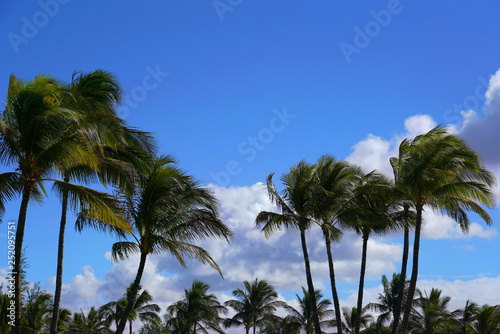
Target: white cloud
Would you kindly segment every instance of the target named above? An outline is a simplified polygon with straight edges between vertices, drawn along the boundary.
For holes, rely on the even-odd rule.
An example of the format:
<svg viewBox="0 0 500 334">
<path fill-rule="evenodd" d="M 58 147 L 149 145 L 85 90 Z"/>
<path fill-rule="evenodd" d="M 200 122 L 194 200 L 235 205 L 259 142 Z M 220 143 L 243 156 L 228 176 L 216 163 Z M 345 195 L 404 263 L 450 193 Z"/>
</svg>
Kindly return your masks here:
<svg viewBox="0 0 500 334">
<path fill-rule="evenodd" d="M 416 115 L 406 119 L 404 124 L 405 130 L 406 128 L 407 133 L 405 137 L 412 138 L 423 133 L 426 133 L 437 125 L 435 121 L 428 115 Z"/>
<path fill-rule="evenodd" d="M 485 228 L 478 223 L 474 222 L 470 224 L 468 233 L 463 233 L 459 225 L 454 220 L 447 216 L 443 215 L 438 215 L 432 212 L 424 211 L 423 214 L 422 237 L 429 239 L 469 239 L 473 237 L 477 237 L 487 239 L 492 239 L 498 235 L 498 231 L 492 227 Z"/>
<path fill-rule="evenodd" d="M 375 169 L 389 177 L 393 177 L 393 172 L 389 161 L 391 157 L 396 157 L 398 154 L 398 149 L 400 144 L 404 138 L 411 138 L 428 131 L 434 127 L 437 123 L 428 115 L 415 115 L 406 119 L 404 125 L 406 132 L 395 136 L 389 139 L 384 139 L 381 137 L 370 134 L 363 140 L 359 142 L 352 147 L 353 152 L 346 158 L 346 160 L 363 168 L 363 170 L 368 171 Z"/>
</svg>

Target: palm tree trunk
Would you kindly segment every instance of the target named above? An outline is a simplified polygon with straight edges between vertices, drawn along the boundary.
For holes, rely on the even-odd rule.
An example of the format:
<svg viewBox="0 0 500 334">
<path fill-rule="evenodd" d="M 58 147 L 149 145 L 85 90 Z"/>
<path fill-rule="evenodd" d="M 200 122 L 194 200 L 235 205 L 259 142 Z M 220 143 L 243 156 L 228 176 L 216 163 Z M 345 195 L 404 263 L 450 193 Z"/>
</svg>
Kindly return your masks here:
<svg viewBox="0 0 500 334">
<path fill-rule="evenodd" d="M 404 314 L 401 329 L 401 333 L 406 333 L 408 325 L 409 318 L 412 307 L 414 292 L 415 292 L 418 274 L 418 260 L 419 256 L 420 236 L 422 220 L 422 206 L 417 204 L 416 209 L 416 217 L 415 236 L 413 250 L 413 258 L 412 273 L 409 286 L 406 304 L 404 310 Z"/>
<path fill-rule="evenodd" d="M 59 234 L 58 255 L 57 261 L 56 282 L 54 298 L 52 319 L 51 323 L 50 334 L 57 334 L 57 327 L 59 315 L 59 311 L 61 296 L 62 285 L 63 267 L 64 242 L 65 234 L 65 229 L 67 217 L 68 199 L 68 191 L 64 190 L 62 197 L 62 209 Z M 69 182 L 69 177 L 65 177 L 64 180 L 66 183 Z"/>
<path fill-rule="evenodd" d="M 15 280 L 15 315 L 14 325 L 11 329 L 11 334 L 20 334 L 21 314 L 20 315 L 21 305 L 21 268 L 22 248 L 25 226 L 27 211 L 29 202 L 34 186 L 34 182 L 27 182 L 23 188 L 23 193 L 17 226 L 15 243 L 14 266 L 13 273 Z"/>
<path fill-rule="evenodd" d="M 136 300 L 136 296 L 138 292 L 140 287 L 140 283 L 143 273 L 145 266 L 147 254 L 141 252 L 139 268 L 135 279 L 131 287 L 130 286 L 130 291 L 127 298 L 127 305 L 122 316 L 115 334 L 123 334 L 124 329 L 133 308 Z"/>
<path fill-rule="evenodd" d="M 400 318 L 403 301 L 406 278 L 407 265 L 409 252 L 409 227 L 405 225 L 404 236 L 404 242 L 402 262 L 398 292 L 398 296 L 396 301 L 396 305 L 394 309 L 393 316 L 393 326 L 391 334 L 396 334 L 398 329 Z"/>
<path fill-rule="evenodd" d="M 196 334 L 196 330 L 197 324 L 196 322 L 194 323 L 193 334 Z"/>
<path fill-rule="evenodd" d="M 355 328 L 354 333 L 359 334 L 360 328 L 360 323 L 362 310 L 363 294 L 364 284 L 364 280 L 366 268 L 367 246 L 369 236 L 369 232 L 364 232 L 363 235 L 362 256 L 361 263 L 360 278 L 358 291 L 357 310 L 356 315 Z"/>
<path fill-rule="evenodd" d="M 305 231 L 301 229 L 300 233 L 303 253 L 305 263 L 307 284 L 310 296 L 311 308 L 311 314 L 315 330 L 315 334 L 321 334 L 321 330 L 318 316 L 317 311 L 317 305 L 314 287 L 312 279 L 306 241 L 305 235 Z"/>
<path fill-rule="evenodd" d="M 254 317 L 253 326 L 253 334 L 257 333 L 256 332 L 256 317 Z"/>
<path fill-rule="evenodd" d="M 129 334 L 133 334 L 132 327 L 132 322 L 130 319 L 129 324 Z"/>
<path fill-rule="evenodd" d="M 336 321 L 337 331 L 338 334 L 342 334 L 342 322 L 340 306 L 339 299 L 336 287 L 335 277 L 334 266 L 331 248 L 331 243 L 330 239 L 325 232 L 325 240 L 328 259 L 330 278 L 331 283 L 332 297 L 334 304 Z"/>
</svg>

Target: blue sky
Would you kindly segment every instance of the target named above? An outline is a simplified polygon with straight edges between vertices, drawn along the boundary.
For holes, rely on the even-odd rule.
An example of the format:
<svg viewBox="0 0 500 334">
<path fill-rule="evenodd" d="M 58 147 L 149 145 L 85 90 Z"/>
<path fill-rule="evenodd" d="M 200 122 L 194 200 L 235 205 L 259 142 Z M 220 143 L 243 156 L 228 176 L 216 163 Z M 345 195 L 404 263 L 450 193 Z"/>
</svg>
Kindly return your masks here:
<svg viewBox="0 0 500 334">
<path fill-rule="evenodd" d="M 209 282 L 221 294 L 236 287 L 244 279 L 269 278 L 289 300 L 304 282 L 300 258 L 285 244 L 299 238 L 286 234 L 266 242 L 251 226 L 256 213 L 269 205 L 261 184 L 271 171 L 280 175 L 302 158 L 312 162 L 325 153 L 387 172 L 388 160 L 403 137 L 425 131 L 434 124 L 446 123 L 478 149 L 489 167 L 500 176 L 498 153 L 500 102 L 499 94 L 500 44 L 498 40 L 500 4 L 493 1 L 385 1 L 274 1 L 146 1 L 141 2 L 44 0 L 37 2 L 4 2 L 0 4 L 0 91 L 4 100 L 10 73 L 27 80 L 45 72 L 68 82 L 74 70 L 90 71 L 100 68 L 112 72 L 121 82 L 126 98 L 119 111 L 130 125 L 156 134 L 162 152 L 174 155 L 182 167 L 206 184 L 211 184 L 221 200 L 223 216 L 237 230 L 237 239 L 229 247 L 210 242 L 205 245 L 220 258 L 229 273 L 223 282 L 211 271 L 194 264 L 182 271 L 171 259 L 161 257 L 150 262 L 150 282 L 166 282 L 152 294 L 166 305 L 196 277 Z M 490 230 L 475 217 L 478 227 L 464 239 L 447 220 L 429 215 L 428 226 L 443 226 L 438 234 L 428 230 L 422 245 L 420 275 L 426 286 L 449 287 L 451 295 L 458 285 L 486 286 L 483 280 L 498 284 L 500 273 L 496 257 L 500 249 L 496 222 L 500 217 L 498 208 L 490 211 L 495 223 Z M 74 307 L 87 300 L 90 305 L 104 295 L 115 298 L 121 294 L 109 288 L 119 276 L 132 279 L 137 264 L 133 261 L 112 265 L 106 257 L 115 238 L 88 231 L 78 235 L 70 228 L 67 232 L 65 263 L 66 304 Z M 42 207 L 30 206 L 24 245 L 28 245 L 29 279 L 52 289 L 51 277 L 55 275 L 55 259 L 60 203 L 51 195 Z M 398 271 L 401 248 L 400 235 L 373 240 L 373 266 L 369 268 L 367 296 L 375 296 L 381 275 Z M 347 304 L 356 288 L 360 252 L 355 235 L 347 235 L 337 248 L 342 298 Z M 310 248 L 317 246 L 314 268 L 319 286 L 327 287 L 322 249 L 313 230 Z M 500 295 L 484 292 L 469 296 L 481 303 L 500 301 Z M 5 219 L 17 220 L 19 201 L 9 204 Z M 87 282 L 94 295 L 78 291 L 79 278 Z M 231 251 L 238 254 L 239 271 L 229 265 Z M 264 262 L 271 268 L 284 268 L 281 274 L 261 269 Z M 246 253 L 254 247 L 261 248 L 262 253 Z M 6 264 L 6 256 L 0 259 L 0 267 Z M 10 169 L 0 165 L 2 172 Z"/>
</svg>

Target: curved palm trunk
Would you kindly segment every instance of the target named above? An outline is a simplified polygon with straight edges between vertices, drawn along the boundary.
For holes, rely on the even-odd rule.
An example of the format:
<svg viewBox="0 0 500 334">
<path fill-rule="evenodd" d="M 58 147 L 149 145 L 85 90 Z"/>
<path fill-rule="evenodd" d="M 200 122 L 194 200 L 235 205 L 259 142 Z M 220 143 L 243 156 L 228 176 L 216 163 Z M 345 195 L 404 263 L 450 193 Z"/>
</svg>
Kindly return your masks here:
<svg viewBox="0 0 500 334">
<path fill-rule="evenodd" d="M 422 218 L 422 206 L 417 204 L 416 209 L 416 217 L 415 236 L 413 250 L 413 258 L 412 273 L 409 286 L 406 304 L 404 308 L 404 314 L 401 329 L 401 333 L 406 333 L 407 331 L 409 318 L 412 307 L 413 298 L 416 287 L 417 280 L 418 274 L 418 261 L 419 255 L 420 237 Z"/>
<path fill-rule="evenodd" d="M 34 186 L 34 182 L 29 182 L 24 185 L 23 190 L 23 194 L 18 219 L 15 244 L 14 265 L 13 273 L 15 284 L 15 291 L 14 295 L 15 303 L 15 316 L 14 325 L 11 329 L 11 334 L 20 334 L 21 314 L 20 315 L 21 306 L 21 268 L 22 248 L 25 226 L 27 211 L 29 202 Z"/>
<path fill-rule="evenodd" d="M 315 334 L 321 334 L 321 330 L 318 316 L 317 311 L 317 305 L 314 287 L 311 273 L 308 253 L 307 248 L 305 235 L 305 231 L 301 230 L 300 232 L 303 254 L 305 263 L 306 271 L 306 276 L 308 288 L 310 296 L 311 308 L 311 314 L 315 330 Z"/>
<path fill-rule="evenodd" d="M 68 192 L 66 189 L 63 194 L 62 201 L 62 209 L 59 234 L 58 249 L 57 267 L 56 276 L 56 282 L 54 298 L 53 309 L 50 332 L 52 334 L 56 334 L 58 321 L 61 296 L 62 285 L 63 267 L 64 243 L 65 233 L 65 229 L 67 217 L 68 199 Z M 65 176 L 64 181 L 69 183 L 69 178 Z"/>
<path fill-rule="evenodd" d="M 354 333 L 359 334 L 360 328 L 360 323 L 362 310 L 363 294 L 364 284 L 364 280 L 366 268 L 367 244 L 369 236 L 369 232 L 365 232 L 367 233 L 363 233 L 363 237 L 362 256 L 361 263 L 360 278 L 358 292 L 357 309 L 356 316 Z"/>
<path fill-rule="evenodd" d="M 331 248 L 331 243 L 330 239 L 326 233 L 325 236 L 325 240 L 328 259 L 330 278 L 331 284 L 332 296 L 334 304 L 337 332 L 338 334 L 342 334 L 342 322 L 340 306 L 339 299 L 336 287 L 335 274 L 334 270 L 334 266 Z"/>
<path fill-rule="evenodd" d="M 129 324 L 129 334 L 133 334 L 132 327 L 132 322 L 130 319 Z"/>
<path fill-rule="evenodd" d="M 399 286 L 398 291 L 398 295 L 395 308 L 393 314 L 393 326 L 391 334 L 396 334 L 398 329 L 403 301 L 406 278 L 407 265 L 409 252 L 409 227 L 406 225 L 404 233 L 404 242 L 402 263 Z"/>
<path fill-rule="evenodd" d="M 127 305 L 122 316 L 115 334 L 123 334 L 126 324 L 133 308 L 135 303 L 137 294 L 139 290 L 141 280 L 145 266 L 147 254 L 141 252 L 139 268 L 135 279 L 130 289 L 130 292 L 127 298 Z"/>
</svg>

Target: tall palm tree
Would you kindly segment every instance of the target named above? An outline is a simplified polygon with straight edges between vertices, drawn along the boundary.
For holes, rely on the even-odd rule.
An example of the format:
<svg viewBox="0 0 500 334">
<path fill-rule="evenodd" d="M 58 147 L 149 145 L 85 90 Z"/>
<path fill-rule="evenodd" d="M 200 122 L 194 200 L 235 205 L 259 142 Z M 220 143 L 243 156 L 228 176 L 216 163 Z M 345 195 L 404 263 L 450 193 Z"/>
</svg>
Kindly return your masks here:
<svg viewBox="0 0 500 334">
<path fill-rule="evenodd" d="M 288 305 L 285 306 L 285 310 L 289 313 L 289 318 L 291 323 L 298 323 L 305 332 L 307 334 L 314 334 L 314 327 L 312 313 L 312 298 L 308 291 L 302 286 L 303 296 L 296 295 L 299 302 L 299 310 L 296 309 Z M 325 328 L 332 327 L 335 325 L 335 321 L 333 320 L 334 312 L 329 309 L 332 303 L 327 299 L 322 299 L 323 297 L 320 290 L 316 290 L 315 293 L 316 308 L 318 317 L 321 325 Z"/>
<path fill-rule="evenodd" d="M 144 323 L 158 323 L 162 321 L 158 315 L 161 309 L 157 304 L 152 304 L 153 297 L 151 295 L 147 290 L 143 290 L 138 296 L 135 302 L 131 313 L 129 317 L 129 329 L 131 334 L 132 334 L 132 323 L 139 318 Z M 126 306 L 127 300 L 127 295 L 126 295 L 117 301 L 110 302 L 100 307 L 98 311 L 102 316 L 105 321 L 109 324 L 114 323 L 117 328 Z"/>
<path fill-rule="evenodd" d="M 309 257 L 306 240 L 306 231 L 311 227 L 314 222 L 313 217 L 314 211 L 312 205 L 311 197 L 313 193 L 314 185 L 313 172 L 315 167 L 301 160 L 300 162 L 293 166 L 288 173 L 283 174 L 281 178 L 285 188 L 281 194 L 277 191 L 272 179 L 274 174 L 270 174 L 267 178 L 267 188 L 270 199 L 279 209 L 282 213 L 263 211 L 259 213 L 255 221 L 256 226 L 260 226 L 265 225 L 260 229 L 268 237 L 274 233 L 280 231 L 284 228 L 288 230 L 298 230 L 300 234 L 303 255 L 304 259 L 308 291 L 311 297 L 312 307 L 312 316 L 315 332 L 315 334 L 321 334 L 320 322 L 317 314 L 314 287 L 311 273 Z"/>
<path fill-rule="evenodd" d="M 399 291 L 401 287 L 400 282 L 401 278 L 401 274 L 394 273 L 390 282 L 385 275 L 382 275 L 381 283 L 382 282 L 383 293 L 379 293 L 377 298 L 377 302 L 368 304 L 369 308 L 380 313 L 377 319 L 377 325 L 380 326 L 390 322 L 392 317 L 393 320 L 396 318 L 395 312 L 399 296 Z M 406 283 L 403 287 L 407 286 Z M 404 297 L 404 291 L 403 294 Z"/>
<path fill-rule="evenodd" d="M 399 146 L 399 159 L 392 158 L 393 169 L 397 170 L 396 186 L 404 191 L 415 207 L 416 212 L 415 235 L 413 250 L 413 258 L 412 271 L 401 329 L 403 333 L 407 331 L 412 302 L 417 282 L 421 227 L 422 223 L 422 213 L 425 205 L 436 212 L 443 213 L 457 221 L 464 232 L 468 231 L 469 221 L 466 210 L 474 211 L 490 225 L 491 219 L 489 214 L 479 205 L 483 204 L 491 208 L 494 204 L 491 188 L 495 183 L 494 175 L 483 167 L 480 156 L 476 153 L 458 136 L 450 134 L 440 125 L 426 133 L 418 136 L 412 140 L 406 139 Z"/>
<path fill-rule="evenodd" d="M 72 110 L 65 108 L 59 97 L 59 85 L 52 78 L 45 76 L 39 76 L 29 82 L 23 82 L 12 75 L 9 82 L 6 107 L 0 118 L 0 162 L 10 166 L 14 166 L 15 171 L 0 174 L 0 210 L 4 208 L 4 202 L 13 198 L 17 195 L 21 195 L 21 202 L 16 232 L 14 272 L 20 272 L 20 266 L 27 211 L 30 200 L 40 200 L 45 192 L 43 180 L 53 175 L 55 170 L 61 170 L 85 163 L 92 150 L 89 144 L 79 131 L 80 125 L 80 116 Z M 21 291 L 19 275 L 15 275 L 15 325 L 12 329 L 12 334 L 18 334 L 20 329 Z"/>
<path fill-rule="evenodd" d="M 245 289 L 235 289 L 231 294 L 238 299 L 226 300 L 225 305 L 234 309 L 237 313 L 231 318 L 225 320 L 224 325 L 226 328 L 244 326 L 246 334 L 248 334 L 253 326 L 253 333 L 256 334 L 256 327 L 263 327 L 270 322 L 278 319 L 275 315 L 277 308 L 287 306 L 284 302 L 278 301 L 278 295 L 273 286 L 264 280 L 259 280 L 256 278 L 254 282 L 243 281 Z"/>
<path fill-rule="evenodd" d="M 384 234 L 391 230 L 397 229 L 397 220 L 398 212 L 392 201 L 392 188 L 390 182 L 380 173 L 373 171 L 363 175 L 357 180 L 352 198 L 350 204 L 356 213 L 354 221 L 347 227 L 355 231 L 362 236 L 362 250 L 360 274 L 357 305 L 356 309 L 362 309 L 363 301 L 364 281 L 366 269 L 367 247 L 369 238 L 372 233 Z M 358 311 L 354 333 L 359 334 L 361 323 L 361 312 Z"/>
<path fill-rule="evenodd" d="M 358 318 L 357 314 L 358 312 L 356 307 L 349 308 L 344 306 L 343 313 L 345 321 L 343 325 L 345 332 L 350 334 L 354 333 L 357 322 L 357 318 Z M 361 327 L 367 327 L 369 323 L 373 320 L 373 316 L 369 314 L 366 314 L 367 308 L 363 308 L 360 313 L 361 313 L 359 322 Z"/>
<path fill-rule="evenodd" d="M 342 234 L 339 226 L 345 224 L 351 210 L 348 204 L 352 196 L 355 182 L 361 173 L 359 169 L 350 165 L 346 162 L 337 160 L 332 156 L 328 155 L 323 155 L 317 162 L 314 173 L 315 185 L 313 193 L 314 213 L 315 218 L 322 228 L 326 247 L 329 269 L 331 288 L 337 326 L 337 333 L 342 334 L 342 319 L 339 299 L 336 287 L 336 283 L 333 258 L 331 247 L 331 243 L 340 239 Z"/>
<path fill-rule="evenodd" d="M 173 160 L 166 155 L 153 160 L 150 169 L 146 174 L 139 177 L 139 183 L 132 193 L 122 193 L 121 197 L 122 207 L 128 222 L 133 228 L 132 241 L 121 241 L 113 244 L 112 255 L 115 261 L 126 258 L 133 253 L 140 253 L 140 261 L 136 277 L 129 290 L 127 298 L 127 305 L 118 326 L 116 333 L 122 334 L 136 299 L 148 255 L 168 252 L 174 255 L 181 265 L 185 266 L 184 257 L 193 258 L 211 266 L 220 273 L 219 267 L 207 251 L 192 243 L 206 238 L 215 237 L 224 239 L 228 241 L 232 236 L 232 232 L 219 218 L 217 201 L 208 189 L 201 187 L 195 179 L 176 167 Z"/>
<path fill-rule="evenodd" d="M 86 163 L 59 171 L 63 180 L 54 180 L 54 189 L 61 199 L 62 205 L 59 234 L 56 281 L 51 328 L 51 334 L 56 334 L 61 295 L 63 270 L 64 238 L 68 207 L 72 208 L 76 212 L 82 211 L 93 217 L 95 221 L 100 223 L 96 228 L 131 231 L 130 227 L 121 217 L 115 199 L 104 193 L 86 187 L 81 185 L 99 179 L 104 183 L 108 182 L 123 186 L 124 178 L 121 174 L 129 172 L 131 168 L 120 171 L 118 167 L 125 168 L 124 162 L 113 163 L 115 159 L 105 154 L 105 150 L 117 152 L 127 145 L 126 139 L 127 129 L 116 114 L 115 105 L 119 102 L 121 92 L 116 79 L 110 74 L 101 70 L 88 73 L 74 73 L 71 83 L 60 88 L 61 101 L 65 108 L 73 110 L 81 115 L 81 133 L 89 142 L 93 149 L 92 153 L 87 158 Z"/>
<path fill-rule="evenodd" d="M 407 268 L 409 253 L 409 233 L 411 228 L 414 228 L 415 224 L 416 213 L 413 209 L 412 194 L 407 194 L 400 176 L 399 166 L 401 166 L 405 157 L 402 153 L 400 156 L 391 158 L 390 161 L 393 171 L 394 179 L 394 200 L 400 203 L 403 208 L 403 218 L 401 222 L 404 231 L 403 244 L 403 251 L 400 275 L 401 275 L 399 291 L 394 308 L 393 324 L 391 334 L 396 334 L 398 330 L 401 316 L 401 311 L 407 300 L 405 294 L 407 291 L 408 287 L 406 287 L 407 277 Z"/>
<path fill-rule="evenodd" d="M 195 334 L 199 328 L 204 334 L 208 330 L 214 331 L 218 333 L 224 333 L 220 327 L 222 320 L 219 314 L 227 314 L 227 308 L 220 303 L 214 294 L 208 294 L 209 285 L 198 280 L 194 280 L 190 289 L 185 289 L 184 298 L 169 306 L 167 310 L 169 318 L 185 323 L 185 328 L 191 333 Z"/>
</svg>

